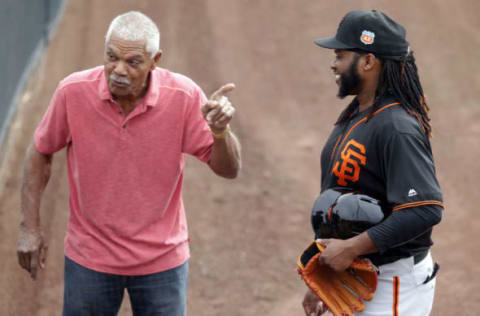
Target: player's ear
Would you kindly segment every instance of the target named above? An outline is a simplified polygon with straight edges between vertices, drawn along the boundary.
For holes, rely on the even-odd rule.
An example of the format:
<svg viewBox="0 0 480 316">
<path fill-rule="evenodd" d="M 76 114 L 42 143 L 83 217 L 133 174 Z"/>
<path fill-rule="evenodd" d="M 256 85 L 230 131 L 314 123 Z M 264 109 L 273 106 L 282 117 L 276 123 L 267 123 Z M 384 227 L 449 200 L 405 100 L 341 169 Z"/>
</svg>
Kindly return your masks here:
<svg viewBox="0 0 480 316">
<path fill-rule="evenodd" d="M 364 59 L 363 70 L 366 71 L 373 69 L 380 61 L 378 60 L 374 54 L 370 53 L 365 55 L 364 54 Z"/>
</svg>

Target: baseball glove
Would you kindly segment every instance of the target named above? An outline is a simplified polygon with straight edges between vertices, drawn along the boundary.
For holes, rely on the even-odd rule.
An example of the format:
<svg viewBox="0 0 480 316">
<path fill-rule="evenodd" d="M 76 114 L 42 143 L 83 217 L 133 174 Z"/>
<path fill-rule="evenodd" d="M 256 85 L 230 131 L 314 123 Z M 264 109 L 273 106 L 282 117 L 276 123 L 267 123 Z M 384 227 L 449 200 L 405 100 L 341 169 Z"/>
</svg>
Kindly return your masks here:
<svg viewBox="0 0 480 316">
<path fill-rule="evenodd" d="M 328 309 L 336 316 L 343 316 L 345 315 L 354 316 L 354 312 L 360 312 L 364 310 L 365 306 L 363 300 L 369 301 L 373 299 L 373 295 L 376 289 L 378 281 L 377 276 L 377 268 L 367 259 L 363 259 L 357 258 L 346 271 L 339 273 L 325 265 L 319 264 L 318 258 L 325 249 L 321 244 L 313 241 L 298 258 L 298 271 L 302 278 L 310 289 L 316 294 Z"/>
</svg>

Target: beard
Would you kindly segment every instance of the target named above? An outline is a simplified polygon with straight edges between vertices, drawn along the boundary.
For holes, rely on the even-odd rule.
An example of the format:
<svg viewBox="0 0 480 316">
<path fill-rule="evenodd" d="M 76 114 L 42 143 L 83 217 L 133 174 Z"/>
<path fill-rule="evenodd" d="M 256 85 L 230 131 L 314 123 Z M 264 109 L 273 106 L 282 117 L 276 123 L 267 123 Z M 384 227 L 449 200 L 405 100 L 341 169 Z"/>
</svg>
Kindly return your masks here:
<svg viewBox="0 0 480 316">
<path fill-rule="evenodd" d="M 346 73 L 340 75 L 340 84 L 339 89 L 337 95 L 340 99 L 344 99 L 347 96 L 356 94 L 359 85 L 361 80 L 358 72 L 357 67 L 360 55 L 355 55 L 354 59 L 352 63 Z"/>
</svg>

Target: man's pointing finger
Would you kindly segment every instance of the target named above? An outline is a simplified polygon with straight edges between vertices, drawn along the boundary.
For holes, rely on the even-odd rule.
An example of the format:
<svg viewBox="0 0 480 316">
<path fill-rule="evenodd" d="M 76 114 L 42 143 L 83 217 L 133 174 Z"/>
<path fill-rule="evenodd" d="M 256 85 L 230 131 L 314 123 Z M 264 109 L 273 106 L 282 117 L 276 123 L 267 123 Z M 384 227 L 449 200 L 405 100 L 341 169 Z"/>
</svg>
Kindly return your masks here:
<svg viewBox="0 0 480 316">
<path fill-rule="evenodd" d="M 212 100 L 219 100 L 221 96 L 223 96 L 227 93 L 235 89 L 235 84 L 231 83 L 227 83 L 229 84 L 226 84 L 221 87 L 212 94 L 210 98 Z"/>
<path fill-rule="evenodd" d="M 36 278 L 37 273 L 38 255 L 38 251 L 35 251 L 30 258 L 31 262 L 30 263 L 30 274 L 32 279 L 35 280 Z"/>
</svg>

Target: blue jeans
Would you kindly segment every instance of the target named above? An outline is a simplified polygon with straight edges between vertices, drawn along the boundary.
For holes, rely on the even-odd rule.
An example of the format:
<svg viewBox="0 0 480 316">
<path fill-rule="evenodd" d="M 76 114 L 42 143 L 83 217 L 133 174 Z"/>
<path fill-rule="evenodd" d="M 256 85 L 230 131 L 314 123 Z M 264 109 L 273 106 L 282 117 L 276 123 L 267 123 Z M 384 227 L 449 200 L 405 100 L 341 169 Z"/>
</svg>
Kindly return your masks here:
<svg viewBox="0 0 480 316">
<path fill-rule="evenodd" d="M 123 299 L 125 288 L 129 293 L 133 316 L 186 316 L 186 292 L 188 280 L 188 262 L 173 269 L 152 274 L 139 276 L 126 276 L 103 273 L 91 270 L 79 265 L 65 256 L 65 276 L 63 316 L 113 316 L 117 315 Z"/>
</svg>

